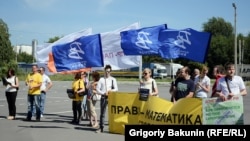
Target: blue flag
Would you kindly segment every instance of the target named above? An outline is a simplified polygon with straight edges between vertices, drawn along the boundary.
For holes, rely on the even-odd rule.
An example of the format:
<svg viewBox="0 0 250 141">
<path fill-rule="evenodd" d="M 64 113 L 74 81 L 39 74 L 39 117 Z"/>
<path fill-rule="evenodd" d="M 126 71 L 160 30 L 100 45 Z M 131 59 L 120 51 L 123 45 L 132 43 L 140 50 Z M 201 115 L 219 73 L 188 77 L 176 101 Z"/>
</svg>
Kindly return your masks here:
<svg viewBox="0 0 250 141">
<path fill-rule="evenodd" d="M 207 32 L 201 32 L 188 28 L 186 29 L 180 30 L 170 29 L 162 30 L 159 35 L 159 42 L 161 42 L 160 55 L 164 58 L 183 58 L 202 63 L 204 63 L 207 56 L 207 54 L 209 47 L 211 38 L 211 34 Z"/>
<path fill-rule="evenodd" d="M 85 68 L 96 67 L 102 67 L 104 63 L 103 64 L 103 60 L 102 49 L 100 39 L 100 34 L 96 34 L 94 35 L 84 36 L 77 39 L 71 42 L 64 44 L 57 45 L 53 46 L 52 51 L 52 53 L 54 60 L 55 67 L 57 72 L 67 71 L 72 70 L 77 70 Z"/>
<path fill-rule="evenodd" d="M 124 31 L 120 33 L 121 37 L 121 48 L 122 48 L 125 55 L 158 55 L 159 53 L 160 44 L 158 40 L 159 32 L 167 28 L 167 24 L 164 24 L 160 25 L 151 27 L 147 27 L 134 30 L 130 30 Z"/>
</svg>

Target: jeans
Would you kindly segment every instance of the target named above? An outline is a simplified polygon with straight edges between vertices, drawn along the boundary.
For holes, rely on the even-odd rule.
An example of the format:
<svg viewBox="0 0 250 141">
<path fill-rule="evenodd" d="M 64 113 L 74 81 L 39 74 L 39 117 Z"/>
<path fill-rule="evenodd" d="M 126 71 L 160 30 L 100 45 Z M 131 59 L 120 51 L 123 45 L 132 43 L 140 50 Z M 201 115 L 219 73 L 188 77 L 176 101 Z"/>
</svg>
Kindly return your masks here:
<svg viewBox="0 0 250 141">
<path fill-rule="evenodd" d="M 100 128 L 103 129 L 104 127 L 104 125 L 105 115 L 108 103 L 108 98 L 106 96 L 102 96 L 100 102 L 100 110 L 101 108 L 100 117 Z"/>
<path fill-rule="evenodd" d="M 41 96 L 39 95 L 32 95 L 28 94 L 28 99 L 27 97 L 28 101 L 28 110 L 27 119 L 31 120 L 33 114 L 31 114 L 35 111 L 33 110 L 35 107 L 36 115 L 36 119 L 40 119 L 41 112 L 40 109 L 40 100 Z"/>
<path fill-rule="evenodd" d="M 85 111 L 87 111 L 87 107 L 86 103 L 87 99 L 87 95 L 84 95 L 82 102 L 82 109 Z"/>
<path fill-rule="evenodd" d="M 46 97 L 46 93 L 42 91 L 41 94 L 41 101 L 40 106 L 41 114 L 44 114 L 44 110 Z"/>
</svg>

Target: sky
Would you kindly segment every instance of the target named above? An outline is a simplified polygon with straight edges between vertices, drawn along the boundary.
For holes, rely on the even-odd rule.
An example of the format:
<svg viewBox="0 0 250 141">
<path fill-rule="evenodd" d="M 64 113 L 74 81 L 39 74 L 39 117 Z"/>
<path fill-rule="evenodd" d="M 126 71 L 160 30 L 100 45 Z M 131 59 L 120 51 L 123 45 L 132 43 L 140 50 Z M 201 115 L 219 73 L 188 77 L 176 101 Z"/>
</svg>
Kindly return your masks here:
<svg viewBox="0 0 250 141">
<path fill-rule="evenodd" d="M 37 40 L 39 44 L 43 44 L 51 38 L 64 36 L 74 32 L 80 31 L 91 27 L 94 35 L 95 34 L 112 31 L 139 21 L 141 28 L 165 24 L 170 28 L 179 29 L 192 28 L 201 32 L 203 24 L 213 17 L 219 18 L 217 17 L 223 18 L 226 22 L 230 22 L 234 28 L 234 17 L 235 10 L 231 4 L 235 2 L 237 15 L 236 18 L 236 32 L 246 35 L 250 32 L 250 7 L 250 0 L 169 0 L 0 0 L 0 17 L 7 25 L 11 35 L 10 40 L 12 45 L 32 45 L 32 40 Z"/>
</svg>

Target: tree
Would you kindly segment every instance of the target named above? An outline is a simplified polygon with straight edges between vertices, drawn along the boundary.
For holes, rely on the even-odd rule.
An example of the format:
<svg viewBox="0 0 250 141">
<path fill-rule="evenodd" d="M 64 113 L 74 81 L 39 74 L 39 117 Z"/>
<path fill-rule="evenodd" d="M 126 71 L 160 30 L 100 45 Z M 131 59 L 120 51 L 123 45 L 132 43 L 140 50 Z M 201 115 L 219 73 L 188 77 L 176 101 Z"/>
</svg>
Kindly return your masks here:
<svg viewBox="0 0 250 141">
<path fill-rule="evenodd" d="M 215 65 L 219 65 L 219 64 L 223 65 L 227 62 L 234 62 L 234 43 L 233 28 L 231 24 L 232 23 L 226 22 L 223 18 L 217 17 L 219 18 L 212 17 L 212 18 L 207 21 L 209 22 L 204 23 L 203 26 L 203 30 L 206 32 L 210 32 L 212 35 L 210 46 L 207 57 L 207 63 L 209 68 L 213 68 Z M 212 72 L 213 71 L 210 71 L 210 75 Z"/>
<path fill-rule="evenodd" d="M 8 27 L 6 23 L 1 19 L 0 20 L 0 60 L 1 72 L 0 70 L 1 76 L 7 69 L 7 68 L 11 67 L 16 68 L 17 64 L 12 60 L 15 60 L 15 54 L 13 48 L 12 46 L 11 48 L 11 43 L 9 39 L 10 35 L 8 32 Z"/>
<path fill-rule="evenodd" d="M 249 32 L 247 36 L 243 38 L 244 42 L 243 51 L 243 64 L 250 64 L 250 34 Z"/>
<path fill-rule="evenodd" d="M 1 65 L 6 64 L 8 64 L 11 60 L 15 59 L 15 55 L 12 46 L 11 48 L 11 43 L 9 39 L 10 35 L 8 32 L 8 28 L 6 23 L 1 19 L 0 20 L 0 55 Z"/>
<path fill-rule="evenodd" d="M 48 43 L 52 43 L 60 39 L 61 38 L 63 37 L 56 36 L 52 38 L 49 38 Z"/>
<path fill-rule="evenodd" d="M 32 63 L 33 61 L 33 56 L 26 53 L 27 52 L 23 52 L 19 54 L 18 53 L 17 59 L 19 62 Z"/>
</svg>

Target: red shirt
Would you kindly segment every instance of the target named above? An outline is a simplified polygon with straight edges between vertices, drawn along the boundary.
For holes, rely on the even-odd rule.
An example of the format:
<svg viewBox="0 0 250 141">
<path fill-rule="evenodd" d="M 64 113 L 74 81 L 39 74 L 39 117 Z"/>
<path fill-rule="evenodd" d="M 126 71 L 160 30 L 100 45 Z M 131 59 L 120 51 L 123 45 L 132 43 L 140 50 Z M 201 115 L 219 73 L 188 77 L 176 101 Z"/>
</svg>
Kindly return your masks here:
<svg viewBox="0 0 250 141">
<path fill-rule="evenodd" d="M 216 88 L 218 81 L 220 78 L 226 76 L 224 75 L 219 74 L 217 75 L 216 75 L 215 79 L 216 79 L 212 88 L 212 93 L 211 97 L 215 97 L 214 96 L 216 92 Z"/>
</svg>

